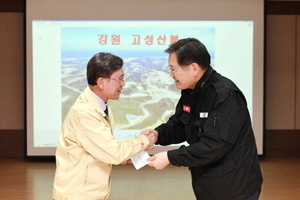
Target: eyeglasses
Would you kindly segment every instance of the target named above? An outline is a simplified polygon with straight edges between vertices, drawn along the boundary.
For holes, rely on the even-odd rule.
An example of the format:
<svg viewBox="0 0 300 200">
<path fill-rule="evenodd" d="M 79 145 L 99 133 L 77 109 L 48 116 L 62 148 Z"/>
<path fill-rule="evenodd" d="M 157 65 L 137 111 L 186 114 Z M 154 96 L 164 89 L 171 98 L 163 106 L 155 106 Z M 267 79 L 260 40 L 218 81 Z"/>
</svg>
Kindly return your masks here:
<svg viewBox="0 0 300 200">
<path fill-rule="evenodd" d="M 116 81 L 120 83 L 120 84 L 124 84 L 126 82 L 124 81 L 126 80 L 122 79 L 110 78 L 112 77 L 108 78 L 109 79 L 115 80 Z"/>
<path fill-rule="evenodd" d="M 180 67 L 178 68 L 174 70 L 173 71 L 170 67 L 169 69 L 169 71 L 172 75 L 173 74 L 177 71 L 183 67 Z"/>
<path fill-rule="evenodd" d="M 176 69 L 172 70 L 169 64 L 169 73 L 172 73 L 170 74 L 174 75 L 174 73 L 178 71 L 178 70 L 186 67 L 190 65 L 191 64 L 193 63 L 190 63 L 190 64 L 182 66 Z"/>
</svg>

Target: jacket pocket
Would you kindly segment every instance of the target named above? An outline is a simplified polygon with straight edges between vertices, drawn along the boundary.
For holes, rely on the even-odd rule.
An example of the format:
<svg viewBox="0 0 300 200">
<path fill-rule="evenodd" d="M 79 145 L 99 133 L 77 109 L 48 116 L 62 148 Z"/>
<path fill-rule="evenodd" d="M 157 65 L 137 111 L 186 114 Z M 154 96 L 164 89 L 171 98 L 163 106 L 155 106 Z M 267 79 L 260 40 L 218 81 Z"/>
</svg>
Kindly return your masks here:
<svg viewBox="0 0 300 200">
<path fill-rule="evenodd" d="M 198 129 L 200 133 L 203 132 L 204 128 L 204 125 L 207 119 L 206 118 L 204 119 L 199 119 L 194 122 L 195 125 Z"/>
<path fill-rule="evenodd" d="M 211 115 L 207 120 L 207 121 L 204 127 L 205 128 L 206 134 L 212 137 L 218 138 L 227 143 L 232 144 L 236 141 L 228 140 L 228 139 L 230 132 L 231 125 L 231 121 L 230 116 L 225 114 L 226 113 L 217 112 L 219 113 L 211 113 Z"/>
<path fill-rule="evenodd" d="M 196 125 L 197 131 L 197 142 L 201 140 L 200 139 L 201 135 L 204 130 L 204 125 L 207 119 L 206 118 L 204 119 L 199 119 L 194 122 L 195 127 Z"/>
<path fill-rule="evenodd" d="M 235 163 L 231 160 L 231 161 L 226 162 L 226 164 L 222 164 L 222 163 L 218 165 L 211 167 L 213 166 L 208 166 L 201 168 L 202 176 L 202 177 L 211 178 L 218 178 L 223 176 L 235 170 L 236 168 L 236 167 Z"/>
</svg>

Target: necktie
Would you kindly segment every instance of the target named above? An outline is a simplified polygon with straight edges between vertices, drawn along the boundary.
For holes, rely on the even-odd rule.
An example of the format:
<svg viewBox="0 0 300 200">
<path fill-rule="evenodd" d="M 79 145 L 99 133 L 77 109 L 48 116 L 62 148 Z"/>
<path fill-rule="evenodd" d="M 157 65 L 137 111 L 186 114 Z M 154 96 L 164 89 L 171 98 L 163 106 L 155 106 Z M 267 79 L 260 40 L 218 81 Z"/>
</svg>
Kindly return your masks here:
<svg viewBox="0 0 300 200">
<path fill-rule="evenodd" d="M 104 111 L 107 116 L 108 116 L 108 112 L 107 105 Z"/>
</svg>

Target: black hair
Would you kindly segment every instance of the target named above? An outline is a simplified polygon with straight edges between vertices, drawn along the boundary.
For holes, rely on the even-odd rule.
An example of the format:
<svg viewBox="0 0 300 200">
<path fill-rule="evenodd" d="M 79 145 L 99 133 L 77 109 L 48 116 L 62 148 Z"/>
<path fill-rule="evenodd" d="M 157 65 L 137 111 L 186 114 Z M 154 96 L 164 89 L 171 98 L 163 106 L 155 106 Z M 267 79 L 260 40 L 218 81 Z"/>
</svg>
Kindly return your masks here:
<svg viewBox="0 0 300 200">
<path fill-rule="evenodd" d="M 211 57 L 204 44 L 201 43 L 198 39 L 194 38 L 185 38 L 187 39 L 182 39 L 177 41 L 177 42 L 170 45 L 165 51 L 167 53 L 172 54 L 170 53 L 175 53 L 176 55 L 178 64 L 183 67 L 188 65 L 194 62 L 204 69 L 206 69 L 210 66 L 211 62 Z"/>
<path fill-rule="evenodd" d="M 87 72 L 86 70 L 87 80 L 89 85 L 96 85 L 97 80 L 99 77 L 110 78 L 110 77 L 113 73 L 119 69 L 121 69 L 123 65 L 123 60 L 119 57 L 109 53 L 105 53 L 101 52 L 96 54 L 89 60 L 89 61 L 87 65 Z"/>
</svg>

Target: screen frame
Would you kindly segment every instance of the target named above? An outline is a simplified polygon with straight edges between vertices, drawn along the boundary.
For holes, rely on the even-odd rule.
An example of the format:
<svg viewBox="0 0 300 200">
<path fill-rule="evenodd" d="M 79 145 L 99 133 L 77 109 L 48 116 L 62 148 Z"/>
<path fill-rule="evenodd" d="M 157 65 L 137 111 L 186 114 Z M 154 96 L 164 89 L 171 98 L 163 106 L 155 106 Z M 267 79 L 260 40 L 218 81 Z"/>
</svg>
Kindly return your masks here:
<svg viewBox="0 0 300 200">
<path fill-rule="evenodd" d="M 219 1 L 210 1 L 212 4 L 208 4 L 209 0 L 198 1 L 198 2 L 190 0 L 186 1 L 182 0 L 169 1 L 171 0 L 153 1 L 141 0 L 119 1 L 113 0 L 109 2 L 101 0 L 89 0 L 83 4 L 81 0 L 55 0 L 46 2 L 38 0 L 26 0 L 25 20 L 26 34 L 25 55 L 26 68 L 25 72 L 26 80 L 26 111 L 25 115 L 26 123 L 26 157 L 45 156 L 53 156 L 53 154 L 49 155 L 45 153 L 40 153 L 40 150 L 36 151 L 31 149 L 32 144 L 30 141 L 33 139 L 29 135 L 32 130 L 31 124 L 33 104 L 29 102 L 33 102 L 32 92 L 30 88 L 33 87 L 32 79 L 32 75 L 28 69 L 28 66 L 32 65 L 32 49 L 30 49 L 30 44 L 33 40 L 29 37 L 32 35 L 30 21 L 36 18 L 30 14 L 34 13 L 42 19 L 47 20 L 59 20 L 58 16 L 65 8 L 64 20 L 75 20 L 73 19 L 89 20 L 95 19 L 108 20 L 178 20 L 178 16 L 166 15 L 167 11 L 171 13 L 175 10 L 180 10 L 180 14 L 181 20 L 237 20 L 236 16 L 241 16 L 240 20 L 253 20 L 253 16 L 259 16 L 258 19 L 254 19 L 254 30 L 259 29 L 260 31 L 254 31 L 254 41 L 258 40 L 259 46 L 255 45 L 253 50 L 254 58 L 253 63 L 254 67 L 253 72 L 254 73 L 253 88 L 260 88 L 259 90 L 255 90 L 253 94 L 253 115 L 258 116 L 253 119 L 253 125 L 254 133 L 260 132 L 256 135 L 259 155 L 263 155 L 264 109 L 264 36 L 264 1 L 260 0 L 253 1 L 249 0 L 241 0 L 225 2 Z M 100 12 L 92 12 L 90 17 L 86 16 L 86 12 L 100 5 L 106 8 Z M 121 9 L 114 12 L 109 12 L 116 9 L 114 5 L 117 5 Z M 76 11 L 76 18 L 71 18 L 73 11 Z M 239 9 L 233 11 L 231 7 L 238 7 Z M 156 15 L 152 14 L 151 10 L 156 10 Z M 251 10 L 252 14 L 245 12 L 245 10 Z M 53 10 L 49 8 L 54 6 L 57 8 Z M 167 149 L 173 149 L 173 147 L 164 147 Z M 225 12 L 216 14 L 222 10 Z M 45 12 L 49 10 L 54 12 Z"/>
</svg>

